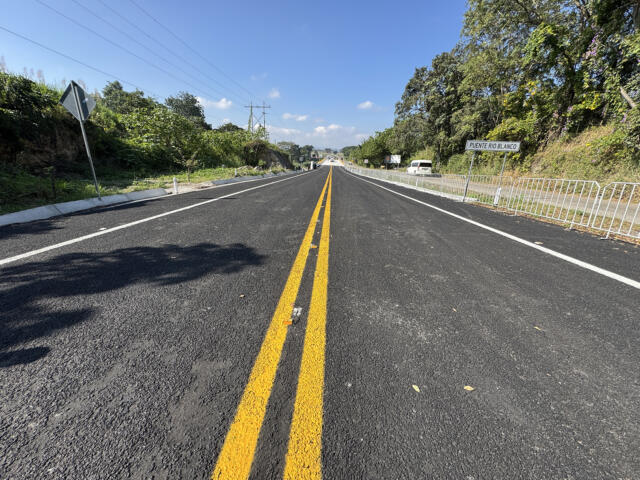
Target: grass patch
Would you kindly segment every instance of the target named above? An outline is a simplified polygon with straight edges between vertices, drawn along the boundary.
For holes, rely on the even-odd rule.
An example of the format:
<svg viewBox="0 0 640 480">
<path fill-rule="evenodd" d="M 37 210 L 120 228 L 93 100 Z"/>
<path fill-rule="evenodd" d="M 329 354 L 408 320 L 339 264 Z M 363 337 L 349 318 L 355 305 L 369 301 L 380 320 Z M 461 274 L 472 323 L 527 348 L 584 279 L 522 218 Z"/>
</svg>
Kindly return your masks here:
<svg viewBox="0 0 640 480">
<path fill-rule="evenodd" d="M 51 178 L 31 174 L 21 170 L 4 170 L 0 168 L 0 214 L 4 214 L 49 204 L 92 198 L 96 196 L 94 185 L 91 177 L 79 175 L 75 176 L 70 175 L 63 178 L 55 178 L 52 183 Z M 187 183 L 187 172 L 163 173 L 154 174 L 141 178 L 137 178 L 128 171 L 109 170 L 98 173 L 99 186 L 101 195 L 105 196 L 155 188 L 171 188 L 173 184 L 173 177 L 177 177 L 178 183 Z M 191 183 L 196 183 L 231 178 L 236 175 L 236 169 L 219 167 L 195 170 L 189 175 Z M 262 175 L 268 171 L 262 170 L 255 170 L 250 167 L 241 167 L 237 169 L 237 176 L 256 175 Z M 284 170 L 281 168 L 273 168 L 272 172 L 277 173 Z"/>
<path fill-rule="evenodd" d="M 565 137 L 551 142 L 531 157 L 525 158 L 522 164 L 515 155 L 508 155 L 505 171 L 505 176 L 517 176 L 595 180 L 602 185 L 615 181 L 640 182 L 640 164 L 630 156 L 624 146 L 624 133 L 618 126 L 610 125 L 592 127 L 573 137 Z M 485 152 L 477 157 L 473 170 L 474 175 L 483 174 L 494 175 L 499 174 L 503 156 L 499 153 Z M 441 166 L 439 173 L 448 173 L 467 174 L 472 152 L 465 153 L 453 155 L 446 165 Z"/>
</svg>

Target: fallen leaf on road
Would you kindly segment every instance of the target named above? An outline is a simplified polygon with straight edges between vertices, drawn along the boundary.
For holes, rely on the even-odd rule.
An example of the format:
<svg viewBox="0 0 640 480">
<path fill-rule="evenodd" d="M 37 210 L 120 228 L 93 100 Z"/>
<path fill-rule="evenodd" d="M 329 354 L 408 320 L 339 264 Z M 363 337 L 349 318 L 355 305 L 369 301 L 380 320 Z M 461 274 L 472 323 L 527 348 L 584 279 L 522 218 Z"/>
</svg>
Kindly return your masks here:
<svg viewBox="0 0 640 480">
<path fill-rule="evenodd" d="M 536 326 L 533 327 L 533 328 L 539 331 L 543 331 L 542 330 L 540 327 Z"/>
<path fill-rule="evenodd" d="M 474 391 L 475 389 L 474 387 L 467 385 L 465 387 L 464 385 L 464 390 L 469 391 Z"/>
<path fill-rule="evenodd" d="M 238 297 L 243 298 L 245 297 L 245 294 L 239 294 L 241 295 Z"/>
<path fill-rule="evenodd" d="M 316 246 L 318 245 L 313 244 L 311 244 L 310 248 L 314 249 L 319 247 Z"/>
<path fill-rule="evenodd" d="M 412 385 L 413 389 L 417 392 L 420 393 L 420 390 L 418 386 L 416 385 Z"/>
<path fill-rule="evenodd" d="M 455 312 L 456 312 L 458 311 L 454 308 L 451 309 Z"/>
<path fill-rule="evenodd" d="M 542 245 L 543 243 L 544 242 L 537 241 L 533 243 L 536 243 L 534 244 Z"/>
</svg>

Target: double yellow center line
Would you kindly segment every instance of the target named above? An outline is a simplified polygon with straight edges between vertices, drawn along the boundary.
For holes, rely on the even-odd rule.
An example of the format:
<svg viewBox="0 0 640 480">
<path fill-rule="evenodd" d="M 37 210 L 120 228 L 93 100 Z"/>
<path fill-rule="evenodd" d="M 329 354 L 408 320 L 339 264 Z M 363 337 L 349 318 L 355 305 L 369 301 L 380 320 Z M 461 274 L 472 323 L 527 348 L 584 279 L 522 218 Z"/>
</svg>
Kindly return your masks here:
<svg viewBox="0 0 640 480">
<path fill-rule="evenodd" d="M 321 479 L 321 442 L 322 432 L 325 346 L 331 194 L 332 184 L 332 167 L 313 212 L 313 213 L 252 370 L 232 423 L 226 437 L 211 478 L 215 480 L 230 479 L 246 480 L 250 473 L 260 431 L 275 378 L 287 333 L 287 325 L 291 317 L 304 272 L 325 193 L 326 199 L 311 300 L 305 337 L 292 423 L 289 438 L 284 477 L 288 479 Z"/>
</svg>

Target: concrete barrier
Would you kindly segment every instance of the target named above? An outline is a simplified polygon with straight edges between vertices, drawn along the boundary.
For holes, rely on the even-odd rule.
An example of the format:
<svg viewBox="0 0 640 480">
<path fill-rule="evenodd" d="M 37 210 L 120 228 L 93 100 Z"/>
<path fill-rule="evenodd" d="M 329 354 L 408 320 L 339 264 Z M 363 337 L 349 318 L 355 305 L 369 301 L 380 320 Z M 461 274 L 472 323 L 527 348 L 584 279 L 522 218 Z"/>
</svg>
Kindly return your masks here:
<svg viewBox="0 0 640 480">
<path fill-rule="evenodd" d="M 7 214 L 0 216 L 0 226 L 16 223 L 22 223 L 45 219 L 61 214 L 54 205 L 47 205 L 22 211 Z"/>
<path fill-rule="evenodd" d="M 120 203 L 157 197 L 166 195 L 165 189 L 160 188 L 155 189 L 131 192 L 124 194 L 119 194 L 108 196 L 104 196 L 100 199 L 96 198 L 92 198 L 74 201 L 58 203 L 29 209 L 0 216 L 0 226 L 8 225 L 18 223 L 25 223 L 54 217 L 99 207 L 104 207 Z"/>
<path fill-rule="evenodd" d="M 155 189 L 140 191 L 135 191 L 124 194 L 130 200 L 138 200 L 152 198 L 161 196 L 166 195 L 166 191 L 160 187 Z"/>
</svg>

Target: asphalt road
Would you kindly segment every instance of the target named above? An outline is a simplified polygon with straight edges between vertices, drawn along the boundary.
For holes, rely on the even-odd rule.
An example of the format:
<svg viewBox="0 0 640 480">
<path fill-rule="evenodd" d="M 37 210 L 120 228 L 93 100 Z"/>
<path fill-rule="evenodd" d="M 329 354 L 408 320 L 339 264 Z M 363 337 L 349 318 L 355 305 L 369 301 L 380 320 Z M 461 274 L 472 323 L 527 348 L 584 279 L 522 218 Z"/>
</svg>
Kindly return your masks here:
<svg viewBox="0 0 640 480">
<path fill-rule="evenodd" d="M 640 288 L 640 248 L 527 219 L 517 218 L 349 174 L 342 169 L 324 167 L 308 173 L 253 181 L 0 229 L 0 479 L 196 478 L 455 479 L 640 479 Z M 509 237 L 463 220 L 471 220 L 514 237 Z M 548 254 L 531 245 L 541 245 L 559 255 Z"/>
</svg>

